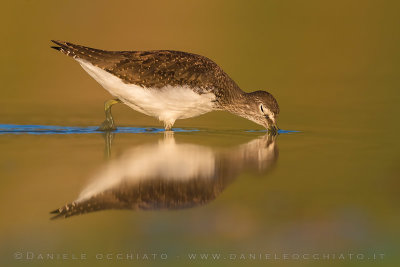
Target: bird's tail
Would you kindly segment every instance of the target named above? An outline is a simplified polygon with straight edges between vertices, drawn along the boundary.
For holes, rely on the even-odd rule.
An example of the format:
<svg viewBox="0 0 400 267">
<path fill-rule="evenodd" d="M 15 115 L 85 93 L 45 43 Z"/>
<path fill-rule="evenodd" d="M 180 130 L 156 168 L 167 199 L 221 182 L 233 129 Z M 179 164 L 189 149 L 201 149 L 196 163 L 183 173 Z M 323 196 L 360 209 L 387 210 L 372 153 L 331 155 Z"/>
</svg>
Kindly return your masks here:
<svg viewBox="0 0 400 267">
<path fill-rule="evenodd" d="M 52 219 L 65 218 L 75 215 L 77 215 L 82 214 L 88 212 L 88 207 L 90 210 L 90 204 L 88 205 L 82 205 L 82 203 L 72 202 L 73 203 L 66 204 L 66 205 L 59 208 L 50 212 L 54 216 L 50 218 Z"/>
<path fill-rule="evenodd" d="M 109 66 L 115 65 L 117 63 L 122 59 L 125 58 L 125 54 L 117 51 L 108 51 L 92 48 L 74 44 L 67 42 L 55 40 L 52 40 L 53 43 L 57 44 L 57 46 L 51 46 L 51 48 L 55 49 L 75 59 L 81 59 L 89 62 L 99 67 L 106 68 Z"/>
<path fill-rule="evenodd" d="M 115 203 L 113 196 L 106 196 L 103 198 L 91 198 L 81 201 L 76 201 L 67 204 L 57 209 L 50 212 L 52 215 L 51 219 L 65 218 L 77 215 L 108 209 L 114 208 L 115 209 L 120 209 L 121 207 Z"/>
<path fill-rule="evenodd" d="M 81 57 L 78 55 L 84 54 L 84 50 L 82 46 L 73 44 L 72 43 L 60 41 L 53 40 L 51 41 L 59 46 L 51 46 L 51 48 L 55 49 L 65 54 L 74 58 Z"/>
<path fill-rule="evenodd" d="M 112 53 L 112 52 L 96 49 L 75 44 L 68 42 L 56 40 L 50 40 L 58 46 L 51 46 L 51 48 L 55 49 L 65 54 L 74 58 L 75 59 L 84 59 L 90 62 L 95 60 L 100 57 Z"/>
</svg>

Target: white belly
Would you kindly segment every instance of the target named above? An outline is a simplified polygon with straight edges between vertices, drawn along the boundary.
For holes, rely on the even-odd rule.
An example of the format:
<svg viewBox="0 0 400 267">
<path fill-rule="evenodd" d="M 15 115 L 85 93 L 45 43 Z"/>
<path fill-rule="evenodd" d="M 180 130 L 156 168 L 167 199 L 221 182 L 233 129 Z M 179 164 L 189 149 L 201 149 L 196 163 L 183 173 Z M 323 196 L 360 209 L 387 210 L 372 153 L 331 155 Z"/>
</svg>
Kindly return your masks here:
<svg viewBox="0 0 400 267">
<path fill-rule="evenodd" d="M 127 105 L 136 110 L 150 116 L 153 116 L 164 122 L 166 126 L 172 126 L 175 120 L 188 118 L 200 115 L 209 112 L 213 110 L 213 101 L 215 97 L 212 93 L 202 94 L 198 94 L 188 87 L 184 86 L 175 87 L 169 86 L 162 88 L 144 88 L 140 86 L 125 83 L 119 78 L 88 62 L 81 59 L 76 59 L 83 68 L 87 72 L 111 94 L 122 101 Z"/>
</svg>

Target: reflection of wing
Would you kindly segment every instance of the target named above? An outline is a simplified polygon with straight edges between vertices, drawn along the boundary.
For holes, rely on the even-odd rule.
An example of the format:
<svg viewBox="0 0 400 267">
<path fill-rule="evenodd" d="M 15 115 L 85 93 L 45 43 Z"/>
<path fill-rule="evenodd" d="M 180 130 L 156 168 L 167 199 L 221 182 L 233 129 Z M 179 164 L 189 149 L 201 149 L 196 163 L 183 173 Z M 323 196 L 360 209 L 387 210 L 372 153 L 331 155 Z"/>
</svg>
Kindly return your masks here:
<svg viewBox="0 0 400 267">
<path fill-rule="evenodd" d="M 256 139 L 246 144 L 227 150 L 217 151 L 210 148 L 191 144 L 175 144 L 173 136 L 157 144 L 138 147 L 127 152 L 117 160 L 109 163 L 99 174 L 93 182 L 83 190 L 79 198 L 75 201 L 52 212 L 56 215 L 52 218 L 66 217 L 106 209 L 140 209 L 144 210 L 151 209 L 176 209 L 187 208 L 202 205 L 216 198 L 231 182 L 239 173 L 245 169 L 256 167 L 260 171 L 267 171 L 277 159 L 277 149 L 275 145 L 275 137 L 268 136 Z"/>
<path fill-rule="evenodd" d="M 165 209 L 177 209 L 188 208 L 204 204 L 214 199 L 222 192 L 226 185 L 220 179 L 204 179 L 198 178 L 187 181 L 183 180 L 166 180 L 162 178 L 154 178 L 156 179 L 146 180 L 136 183 L 130 184 L 126 183 L 122 183 L 113 188 L 107 190 L 84 200 L 73 202 L 51 212 L 56 215 L 52 218 L 66 217 L 91 212 L 108 209 L 138 209 L 142 210 Z"/>
</svg>

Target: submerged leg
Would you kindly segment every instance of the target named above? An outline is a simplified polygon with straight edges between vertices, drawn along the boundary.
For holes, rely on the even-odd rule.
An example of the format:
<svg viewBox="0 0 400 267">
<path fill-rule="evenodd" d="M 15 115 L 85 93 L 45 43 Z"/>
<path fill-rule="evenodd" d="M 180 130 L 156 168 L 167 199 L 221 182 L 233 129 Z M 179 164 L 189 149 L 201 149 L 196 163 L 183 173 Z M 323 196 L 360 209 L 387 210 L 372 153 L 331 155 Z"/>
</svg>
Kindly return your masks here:
<svg viewBox="0 0 400 267">
<path fill-rule="evenodd" d="M 115 104 L 120 103 L 122 102 L 118 99 L 112 99 L 105 102 L 104 107 L 106 118 L 104 122 L 102 123 L 98 129 L 98 130 L 103 131 L 108 131 L 115 130 L 116 128 L 114 124 L 114 122 L 111 111 L 111 107 Z"/>
</svg>

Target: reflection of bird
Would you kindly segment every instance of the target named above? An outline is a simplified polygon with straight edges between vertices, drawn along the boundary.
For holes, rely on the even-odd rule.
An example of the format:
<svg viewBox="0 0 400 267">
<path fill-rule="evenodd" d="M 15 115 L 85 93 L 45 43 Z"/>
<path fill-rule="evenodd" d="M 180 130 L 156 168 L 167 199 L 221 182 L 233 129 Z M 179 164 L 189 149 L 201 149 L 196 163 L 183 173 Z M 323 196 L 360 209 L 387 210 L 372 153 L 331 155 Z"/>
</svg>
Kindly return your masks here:
<svg viewBox="0 0 400 267">
<path fill-rule="evenodd" d="M 187 208 L 202 205 L 216 198 L 232 181 L 236 176 L 246 169 L 256 169 L 262 172 L 268 171 L 277 160 L 278 152 L 275 142 L 275 136 L 267 135 L 234 148 L 218 150 L 208 147 L 191 144 L 176 144 L 173 135 L 169 135 L 162 141 L 156 144 L 145 145 L 136 147 L 126 152 L 119 158 L 108 163 L 98 174 L 93 181 L 81 193 L 77 200 L 54 211 L 54 218 L 65 217 L 96 211 L 108 209 L 176 209 Z"/>
<path fill-rule="evenodd" d="M 250 93 L 243 92 L 233 80 L 213 61 L 203 56 L 184 52 L 164 50 L 146 51 L 107 51 L 95 49 L 60 41 L 52 41 L 58 45 L 53 47 L 78 61 L 83 68 L 115 98 L 105 103 L 106 121 L 101 125 L 100 130 L 110 130 L 115 129 L 114 123 L 111 113 L 111 106 L 116 103 L 122 102 L 135 110 L 157 118 L 164 122 L 165 127 L 168 131 L 177 119 L 183 119 L 197 116 L 215 110 L 225 110 L 250 120 L 267 128 L 272 132 L 277 131 L 276 120 L 279 110 L 278 103 L 270 93 L 263 91 L 257 91 Z"/>
</svg>

